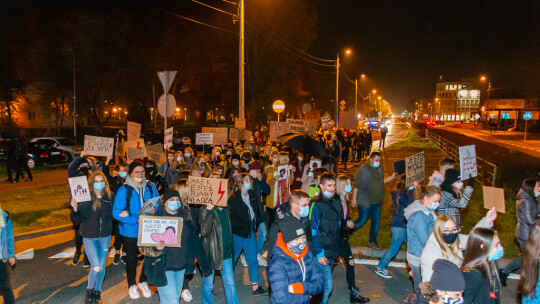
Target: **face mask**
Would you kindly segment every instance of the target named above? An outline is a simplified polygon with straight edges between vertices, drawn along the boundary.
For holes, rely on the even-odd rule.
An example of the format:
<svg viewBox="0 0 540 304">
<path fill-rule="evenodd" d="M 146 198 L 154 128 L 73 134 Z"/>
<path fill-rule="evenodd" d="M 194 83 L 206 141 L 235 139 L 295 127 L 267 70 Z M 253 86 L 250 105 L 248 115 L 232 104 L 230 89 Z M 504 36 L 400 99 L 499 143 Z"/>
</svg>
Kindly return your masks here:
<svg viewBox="0 0 540 304">
<path fill-rule="evenodd" d="M 438 209 L 438 208 L 440 204 L 438 203 L 434 203 L 426 208 L 428 208 L 428 209 L 433 211 L 437 209 Z"/>
<path fill-rule="evenodd" d="M 504 251 L 503 247 L 498 247 L 500 248 L 496 248 L 493 254 L 494 255 L 489 255 L 489 260 L 492 261 L 498 260 L 503 257 L 504 253 Z"/>
<path fill-rule="evenodd" d="M 374 162 L 373 165 L 373 167 L 378 168 L 380 166 L 380 162 Z"/>
<path fill-rule="evenodd" d="M 232 157 L 232 155 L 226 155 L 227 159 L 231 159 Z"/>
<path fill-rule="evenodd" d="M 453 244 L 455 242 L 459 235 L 459 233 L 451 233 L 447 234 L 443 233 L 442 237 L 443 237 L 444 242 L 448 244 Z"/>
<path fill-rule="evenodd" d="M 167 207 L 170 211 L 174 211 L 173 212 L 178 210 L 180 206 L 180 201 L 170 201 L 167 203 Z"/>
<path fill-rule="evenodd" d="M 180 162 L 181 162 L 183 158 L 179 156 L 178 158 L 177 156 L 177 161 Z"/>
<path fill-rule="evenodd" d="M 288 247 L 292 252 L 296 254 L 300 254 L 304 249 L 306 245 L 306 243 L 302 243 L 290 242 Z"/>
<path fill-rule="evenodd" d="M 104 183 L 106 182 L 95 182 L 93 186 L 96 191 L 100 191 L 104 189 L 106 184 Z"/>
<path fill-rule="evenodd" d="M 201 162 L 200 165 L 200 167 L 205 167 L 206 166 L 206 162 Z"/>
<path fill-rule="evenodd" d="M 464 298 L 454 299 L 452 298 L 448 295 L 447 295 L 443 298 L 442 299 L 442 303 L 445 304 L 463 304 L 464 302 Z"/>
<path fill-rule="evenodd" d="M 298 160 L 300 162 L 304 161 L 303 160 L 303 158 L 299 157 Z"/>
<path fill-rule="evenodd" d="M 126 179 L 128 175 L 128 173 L 126 172 L 118 172 L 118 174 L 122 179 Z"/>
<path fill-rule="evenodd" d="M 346 194 L 347 193 L 350 193 L 352 190 L 352 186 L 350 185 L 346 185 L 344 190 Z"/>
<path fill-rule="evenodd" d="M 232 176 L 234 181 L 235 179 L 236 181 L 237 176 L 238 175 L 234 175 Z"/>
<path fill-rule="evenodd" d="M 215 152 L 215 155 L 218 156 L 220 155 L 220 152 Z"/>
<path fill-rule="evenodd" d="M 250 161 L 250 159 L 244 159 L 245 164 L 246 163 L 249 163 Z"/>
<path fill-rule="evenodd" d="M 239 161 L 234 161 L 232 162 L 233 166 L 238 166 L 239 165 Z"/>
<path fill-rule="evenodd" d="M 455 183 L 455 187 L 459 190 L 463 188 L 463 183 L 461 182 L 457 182 L 459 183 Z"/>
<path fill-rule="evenodd" d="M 324 189 L 323 194 L 327 197 L 331 198 L 335 195 L 333 194 L 332 194 L 329 192 L 325 190 Z"/>
<path fill-rule="evenodd" d="M 189 158 L 191 155 L 191 153 L 186 153 L 185 156 Z"/>
<path fill-rule="evenodd" d="M 250 173 L 251 177 L 255 179 L 256 177 L 257 179 L 257 173 L 255 171 L 251 171 Z"/>
<path fill-rule="evenodd" d="M 249 148 L 248 148 L 250 151 L 253 150 L 253 146 L 249 146 Z"/>
<path fill-rule="evenodd" d="M 410 186 L 409 189 L 410 191 L 414 190 L 414 186 Z"/>
<path fill-rule="evenodd" d="M 301 218 L 306 217 L 309 215 L 309 206 L 305 206 L 307 207 L 302 207 L 299 213 L 298 214 Z"/>
<path fill-rule="evenodd" d="M 540 197 L 540 192 L 537 192 L 534 194 L 535 198 Z"/>
<path fill-rule="evenodd" d="M 272 159 L 273 163 L 277 163 L 278 159 L 276 158 L 274 158 Z"/>
<path fill-rule="evenodd" d="M 243 187 L 244 187 L 245 190 L 247 190 L 251 189 L 251 183 L 245 183 Z"/>
<path fill-rule="evenodd" d="M 153 171 L 153 168 L 151 167 L 147 167 L 146 170 L 146 174 L 150 174 L 151 175 Z"/>
<path fill-rule="evenodd" d="M 139 177 L 134 177 L 133 180 L 138 183 L 141 183 L 145 180 L 143 178 Z"/>
</svg>

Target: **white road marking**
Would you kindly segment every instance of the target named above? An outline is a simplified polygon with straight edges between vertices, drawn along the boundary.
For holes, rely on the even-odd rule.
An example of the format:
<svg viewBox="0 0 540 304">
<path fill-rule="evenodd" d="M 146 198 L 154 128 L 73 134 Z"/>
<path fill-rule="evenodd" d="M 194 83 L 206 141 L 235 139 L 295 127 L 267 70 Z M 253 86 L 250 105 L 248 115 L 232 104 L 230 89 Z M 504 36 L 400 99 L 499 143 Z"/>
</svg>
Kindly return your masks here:
<svg viewBox="0 0 540 304">
<path fill-rule="evenodd" d="M 57 254 L 50 257 L 48 258 L 51 259 L 56 259 L 71 258 L 74 256 L 75 252 L 75 247 L 71 247 Z"/>
</svg>

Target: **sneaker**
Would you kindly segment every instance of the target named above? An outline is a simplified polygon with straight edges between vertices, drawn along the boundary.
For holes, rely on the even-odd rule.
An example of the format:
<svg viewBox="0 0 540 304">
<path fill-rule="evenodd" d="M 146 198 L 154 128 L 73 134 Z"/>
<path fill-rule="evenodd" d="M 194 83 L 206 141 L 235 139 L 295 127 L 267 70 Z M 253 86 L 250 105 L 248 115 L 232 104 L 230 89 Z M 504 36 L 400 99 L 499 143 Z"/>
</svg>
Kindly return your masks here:
<svg viewBox="0 0 540 304">
<path fill-rule="evenodd" d="M 255 296 L 259 296 L 268 295 L 269 292 L 262 287 L 260 286 L 256 289 L 258 290 L 252 291 L 252 295 Z"/>
<path fill-rule="evenodd" d="M 120 254 L 118 253 L 117 252 L 114 256 L 113 264 L 116 265 L 118 265 L 120 261 Z"/>
<path fill-rule="evenodd" d="M 242 254 L 240 258 L 240 261 L 243 266 L 246 267 L 248 266 L 244 255 Z"/>
<path fill-rule="evenodd" d="M 30 182 L 34 180 L 32 178 L 28 178 L 27 180 L 26 178 L 26 182 Z"/>
<path fill-rule="evenodd" d="M 86 255 L 86 253 L 83 260 L 83 267 L 87 268 L 90 267 L 90 263 Z"/>
<path fill-rule="evenodd" d="M 376 242 L 370 242 L 369 245 L 370 248 L 377 250 L 382 250 L 383 248 L 379 246 Z"/>
<path fill-rule="evenodd" d="M 183 289 L 181 295 L 181 297 L 184 302 L 188 302 L 188 303 L 192 301 L 193 299 L 192 295 L 189 289 Z"/>
<path fill-rule="evenodd" d="M 260 266 L 267 267 L 267 265 L 268 267 L 267 262 L 263 257 L 259 255 L 257 258 L 258 262 L 258 265 Z"/>
<path fill-rule="evenodd" d="M 137 285 L 132 285 L 129 289 L 129 295 L 131 299 L 139 299 L 140 297 L 140 295 L 138 291 Z"/>
<path fill-rule="evenodd" d="M 81 253 L 75 253 L 72 259 L 72 265 L 77 265 L 79 262 Z"/>
<path fill-rule="evenodd" d="M 120 259 L 123 264 L 126 264 L 126 258 L 127 260 L 126 255 L 122 255 L 121 259 Z"/>
<path fill-rule="evenodd" d="M 390 274 L 389 273 L 386 269 L 381 269 L 378 267 L 377 266 L 375 273 L 380 276 L 384 278 L 390 279 L 391 277 L 392 279 L 392 275 Z"/>
<path fill-rule="evenodd" d="M 142 292 L 144 297 L 146 298 L 150 298 L 152 295 L 151 291 L 148 286 L 147 282 L 142 282 L 137 285 L 138 288 L 141 289 Z"/>
</svg>

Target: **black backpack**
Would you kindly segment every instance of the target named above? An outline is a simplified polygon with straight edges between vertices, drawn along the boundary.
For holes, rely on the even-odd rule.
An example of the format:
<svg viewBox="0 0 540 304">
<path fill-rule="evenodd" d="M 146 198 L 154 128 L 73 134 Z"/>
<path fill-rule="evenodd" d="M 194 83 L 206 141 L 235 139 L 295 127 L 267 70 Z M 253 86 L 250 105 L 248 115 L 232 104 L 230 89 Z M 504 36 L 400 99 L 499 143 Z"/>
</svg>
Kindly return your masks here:
<svg viewBox="0 0 540 304">
<path fill-rule="evenodd" d="M 125 184 L 126 190 L 126 206 L 125 210 L 129 213 L 130 213 L 130 201 L 132 196 L 133 190 L 135 190 L 132 186 Z M 148 191 L 154 195 L 151 185 L 153 184 L 151 182 L 147 182 L 146 185 L 147 191 Z"/>
</svg>

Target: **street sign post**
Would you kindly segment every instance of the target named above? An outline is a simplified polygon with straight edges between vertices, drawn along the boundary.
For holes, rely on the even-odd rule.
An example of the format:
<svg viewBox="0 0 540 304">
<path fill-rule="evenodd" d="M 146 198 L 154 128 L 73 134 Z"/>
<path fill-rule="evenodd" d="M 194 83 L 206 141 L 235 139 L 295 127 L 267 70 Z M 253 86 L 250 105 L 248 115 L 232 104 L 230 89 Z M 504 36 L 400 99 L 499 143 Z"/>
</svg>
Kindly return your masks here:
<svg viewBox="0 0 540 304">
<path fill-rule="evenodd" d="M 275 100 L 272 107 L 273 107 L 274 112 L 278 114 L 277 116 L 278 120 L 277 120 L 279 123 L 279 114 L 285 110 L 285 105 L 283 101 L 281 100 Z"/>
<path fill-rule="evenodd" d="M 165 100 L 164 102 L 165 106 L 165 113 L 169 114 L 169 108 L 168 110 L 169 105 L 168 101 L 170 94 L 169 96 L 168 92 L 177 72 L 178 71 L 162 71 L 157 73 L 158 77 L 159 78 L 164 90 Z M 168 116 L 164 114 L 164 130 L 168 129 L 167 128 L 167 120 Z M 174 110 L 174 105 L 173 108 Z"/>
<path fill-rule="evenodd" d="M 525 121 L 525 128 L 524 137 L 524 141 L 526 140 L 527 128 L 528 119 L 529 121 L 532 117 L 532 113 L 528 112 L 527 112 L 523 114 L 523 117 Z"/>
</svg>

